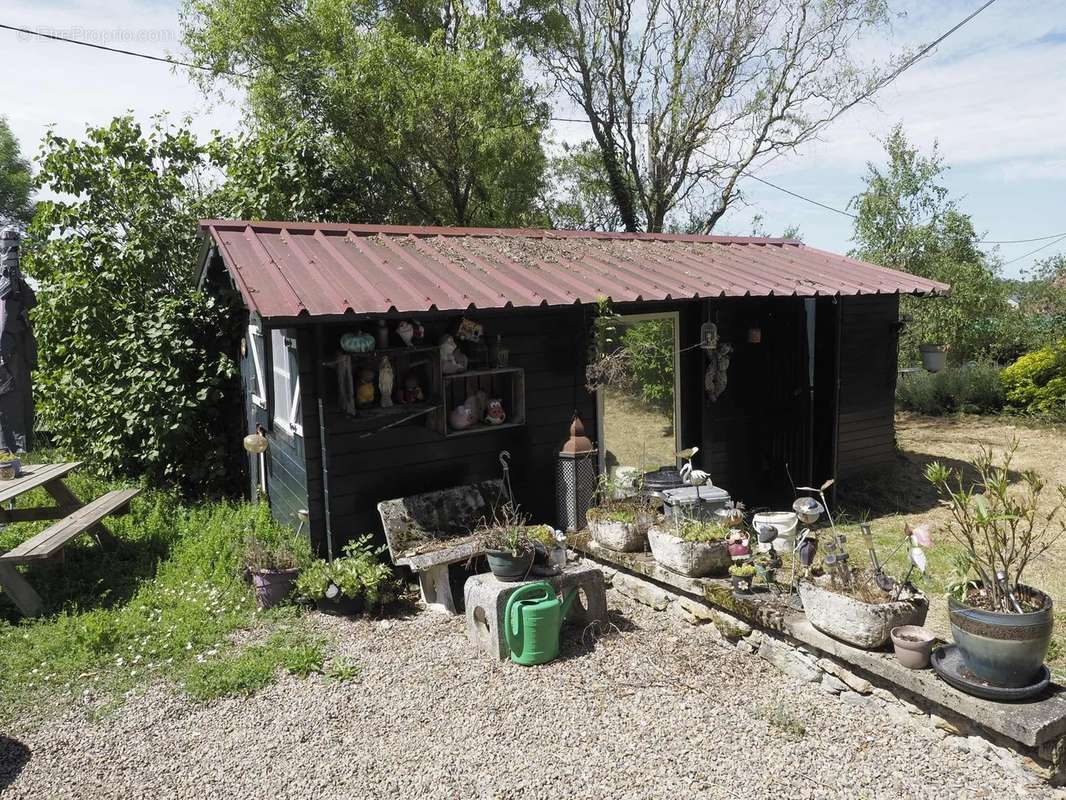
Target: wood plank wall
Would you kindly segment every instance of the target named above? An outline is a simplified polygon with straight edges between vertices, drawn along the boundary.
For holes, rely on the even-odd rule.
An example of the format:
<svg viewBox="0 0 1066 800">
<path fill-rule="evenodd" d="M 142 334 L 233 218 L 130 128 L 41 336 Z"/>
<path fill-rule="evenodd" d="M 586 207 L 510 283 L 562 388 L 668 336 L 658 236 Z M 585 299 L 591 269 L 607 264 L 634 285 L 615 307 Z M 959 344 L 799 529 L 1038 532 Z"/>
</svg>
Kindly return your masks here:
<svg viewBox="0 0 1066 800">
<path fill-rule="evenodd" d="M 481 312 L 471 315 L 484 324 L 487 337 L 501 335 L 510 352 L 510 365 L 526 371 L 526 426 L 446 438 L 420 424 L 408 424 L 363 438 L 365 428 L 338 410 L 336 372 L 326 368 L 323 377 L 334 548 L 365 531 L 381 535 L 376 502 L 502 475 L 498 456 L 502 449 L 511 452 L 511 476 L 515 494 L 522 508 L 536 521 L 555 522 L 555 457 L 566 438 L 575 407 L 592 432 L 595 428 L 595 400 L 584 390 L 585 320 L 581 308 L 573 308 L 502 312 Z M 304 438 L 313 540 L 324 542 L 321 465 L 314 377 L 313 339 L 309 330 L 307 347 L 300 336 L 301 383 L 305 388 Z M 424 318 L 428 341 L 435 341 L 455 318 L 432 322 Z M 340 332 L 358 327 L 324 326 L 327 350 Z M 327 361 L 336 352 L 326 352 Z"/>
<path fill-rule="evenodd" d="M 895 458 L 895 438 L 894 423 L 898 336 L 895 324 L 898 320 L 899 298 L 895 295 L 870 295 L 841 298 L 840 382 L 837 475 L 842 479 L 875 468 L 891 465 Z"/>
</svg>

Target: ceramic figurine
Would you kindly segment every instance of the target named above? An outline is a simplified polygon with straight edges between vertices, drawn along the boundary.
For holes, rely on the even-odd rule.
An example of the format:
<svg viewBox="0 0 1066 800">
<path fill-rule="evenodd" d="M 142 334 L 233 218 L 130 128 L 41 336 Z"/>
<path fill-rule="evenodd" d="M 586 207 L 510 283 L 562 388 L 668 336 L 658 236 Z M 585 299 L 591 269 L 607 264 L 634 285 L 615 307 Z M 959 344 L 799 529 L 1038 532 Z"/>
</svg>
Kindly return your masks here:
<svg viewBox="0 0 1066 800">
<path fill-rule="evenodd" d="M 376 332 L 376 341 L 377 349 L 388 349 L 390 341 L 389 338 L 389 333 L 386 321 L 382 319 L 378 321 Z"/>
<path fill-rule="evenodd" d="M 400 402 L 403 404 L 410 404 L 424 401 L 424 394 L 417 377 L 413 372 L 409 372 L 404 379 L 404 385 L 400 392 Z"/>
<path fill-rule="evenodd" d="M 449 416 L 449 424 L 453 430 L 464 430 L 470 428 L 473 424 L 475 420 L 472 409 L 465 403 L 459 405 L 453 410 Z"/>
<path fill-rule="evenodd" d="M 368 408 L 373 405 L 375 395 L 374 382 L 374 373 L 372 369 L 364 368 L 359 371 L 358 376 L 359 382 L 356 391 L 355 400 L 357 408 Z"/>
<path fill-rule="evenodd" d="M 495 398 L 489 400 L 484 418 L 485 423 L 491 425 L 498 425 L 503 423 L 506 419 L 506 414 L 503 408 L 502 400 Z"/>
<path fill-rule="evenodd" d="M 362 332 L 350 332 L 343 335 L 340 340 L 340 345 L 343 350 L 348 353 L 364 353 L 373 351 L 375 348 L 375 338 L 368 333 Z"/>
<path fill-rule="evenodd" d="M 459 352 L 454 338 L 450 335 L 446 334 L 441 338 L 439 347 L 440 351 L 441 368 L 444 374 L 453 374 L 465 371 L 468 363 L 468 359 L 463 353 Z"/>
<path fill-rule="evenodd" d="M 465 317 L 461 319 L 456 335 L 459 340 L 469 342 L 481 342 L 483 334 L 483 327 L 480 323 Z"/>
<path fill-rule="evenodd" d="M 749 539 L 742 531 L 736 531 L 730 535 L 728 542 L 728 551 L 733 559 L 748 557 L 751 553 Z"/>
<path fill-rule="evenodd" d="M 415 335 L 415 326 L 410 320 L 403 320 L 397 325 L 396 332 L 398 336 L 405 346 L 409 347 L 413 346 L 413 342 Z"/>
<path fill-rule="evenodd" d="M 378 384 L 380 392 L 380 407 L 385 408 L 393 406 L 393 401 L 392 396 L 394 385 L 394 370 L 388 357 L 384 357 L 381 362 L 379 370 Z"/>
</svg>

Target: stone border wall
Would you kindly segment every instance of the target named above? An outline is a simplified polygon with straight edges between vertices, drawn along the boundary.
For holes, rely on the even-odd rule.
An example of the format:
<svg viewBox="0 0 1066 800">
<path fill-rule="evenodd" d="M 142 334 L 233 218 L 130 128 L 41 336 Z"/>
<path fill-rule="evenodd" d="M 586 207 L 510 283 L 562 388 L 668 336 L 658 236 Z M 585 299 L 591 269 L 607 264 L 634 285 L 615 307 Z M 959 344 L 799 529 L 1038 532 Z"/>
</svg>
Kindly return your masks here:
<svg viewBox="0 0 1066 800">
<path fill-rule="evenodd" d="M 1009 739 L 939 707 L 933 710 L 927 701 L 873 675 L 869 675 L 778 632 L 757 627 L 707 603 L 668 590 L 654 583 L 593 560 L 603 572 L 608 589 L 655 610 L 669 614 L 690 625 L 710 625 L 716 630 L 724 645 L 761 658 L 797 680 L 817 685 L 820 690 L 848 704 L 879 709 L 897 723 L 932 738 L 948 741 L 952 746 L 998 764 L 1007 771 L 1026 779 L 1035 775 L 1055 785 L 1063 784 L 1064 741 L 1028 752 Z"/>
</svg>

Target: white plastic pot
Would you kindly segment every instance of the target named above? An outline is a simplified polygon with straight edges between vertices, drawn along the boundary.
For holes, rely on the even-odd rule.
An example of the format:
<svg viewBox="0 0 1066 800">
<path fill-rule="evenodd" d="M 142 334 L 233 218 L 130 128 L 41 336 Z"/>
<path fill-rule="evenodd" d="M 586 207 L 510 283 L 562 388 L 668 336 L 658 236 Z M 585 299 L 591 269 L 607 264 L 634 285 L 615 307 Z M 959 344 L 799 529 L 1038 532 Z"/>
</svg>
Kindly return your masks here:
<svg viewBox="0 0 1066 800">
<path fill-rule="evenodd" d="M 796 530 L 798 523 L 798 516 L 793 512 L 765 512 L 755 514 L 751 522 L 756 531 L 760 525 L 771 525 L 777 529 L 777 538 L 769 543 L 757 542 L 757 548 L 759 552 L 768 552 L 773 549 L 780 553 L 791 553 L 795 545 Z"/>
<path fill-rule="evenodd" d="M 946 366 L 947 346 L 939 344 L 921 344 L 920 349 L 924 368 L 931 373 L 935 373 L 943 370 Z"/>
</svg>

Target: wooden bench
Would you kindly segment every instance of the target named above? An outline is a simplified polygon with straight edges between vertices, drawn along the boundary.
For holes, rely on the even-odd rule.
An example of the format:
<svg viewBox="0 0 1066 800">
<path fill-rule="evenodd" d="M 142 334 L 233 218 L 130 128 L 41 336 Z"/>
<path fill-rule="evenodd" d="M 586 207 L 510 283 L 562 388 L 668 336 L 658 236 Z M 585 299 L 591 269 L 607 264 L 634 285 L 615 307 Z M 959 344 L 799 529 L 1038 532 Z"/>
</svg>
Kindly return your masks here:
<svg viewBox="0 0 1066 800">
<path fill-rule="evenodd" d="M 14 565 L 50 559 L 62 554 L 63 549 L 71 540 L 84 533 L 93 533 L 102 547 L 113 544 L 114 538 L 102 523 L 104 517 L 127 510 L 131 500 L 141 492 L 139 488 L 112 491 L 83 506 L 76 507 L 61 519 L 41 532 L 0 556 L 0 585 L 25 616 L 36 616 L 43 606 L 40 596 L 16 569 Z M 53 509 L 22 509 L 31 512 L 53 512 Z M 20 510 L 9 510 L 5 514 L 14 515 Z M 66 509 L 65 505 L 58 505 L 59 509 Z M 21 519 L 28 518 L 22 514 Z"/>
<path fill-rule="evenodd" d="M 508 500 L 502 481 L 497 479 L 381 502 L 377 504 L 392 561 L 399 566 L 407 566 L 417 574 L 423 600 L 429 608 L 453 614 L 457 613 L 449 577 L 449 565 L 463 562 L 485 553 L 475 532 L 481 523 L 495 519 L 496 511 Z"/>
</svg>

